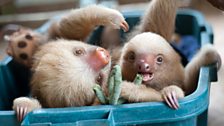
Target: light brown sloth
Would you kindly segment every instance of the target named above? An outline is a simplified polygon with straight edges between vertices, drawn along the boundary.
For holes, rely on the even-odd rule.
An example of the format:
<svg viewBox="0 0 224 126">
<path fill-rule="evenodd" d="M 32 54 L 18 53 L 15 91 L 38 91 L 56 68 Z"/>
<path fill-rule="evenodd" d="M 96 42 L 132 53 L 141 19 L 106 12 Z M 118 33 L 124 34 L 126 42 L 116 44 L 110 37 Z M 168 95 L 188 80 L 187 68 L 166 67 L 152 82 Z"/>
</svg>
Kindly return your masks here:
<svg viewBox="0 0 224 126">
<path fill-rule="evenodd" d="M 179 107 L 178 99 L 183 97 L 191 93 L 196 89 L 197 85 L 200 68 L 203 66 L 215 63 L 217 63 L 218 68 L 222 65 L 220 56 L 214 47 L 210 45 L 202 46 L 200 51 L 195 56 L 187 65 L 184 69 L 183 65 L 182 65 L 180 56 L 174 50 L 169 43 L 171 39 L 174 30 L 176 13 L 178 6 L 178 0 L 153 0 L 149 5 L 149 6 L 142 18 L 139 25 L 131 35 L 129 40 L 125 44 L 123 48 L 122 46 L 120 57 L 118 64 L 121 66 L 123 79 L 121 97 L 125 98 L 130 102 L 137 102 L 160 101 L 164 100 L 171 108 L 178 109 Z M 140 74 L 143 78 L 142 85 L 136 85 L 132 83 L 135 78 L 136 74 Z"/>
<path fill-rule="evenodd" d="M 97 103 L 93 87 L 95 83 L 100 83 L 101 86 L 105 86 L 108 73 L 110 69 L 110 56 L 107 50 L 100 47 L 88 44 L 84 41 L 95 28 L 98 25 L 109 26 L 115 29 L 119 29 L 121 28 L 127 32 L 129 27 L 121 13 L 115 10 L 100 6 L 92 5 L 87 7 L 73 10 L 51 25 L 48 31 L 47 39 L 40 45 L 34 48 L 31 45 L 36 43 L 29 43 L 27 39 L 39 37 L 32 33 L 28 38 L 26 34 L 33 32 L 25 29 L 22 33 L 17 32 L 13 35 L 9 36 L 9 40 L 14 40 L 8 48 L 15 50 L 14 57 L 21 52 L 27 53 L 28 57 L 26 59 L 19 57 L 17 60 L 25 65 L 32 67 L 32 71 L 33 73 L 30 84 L 32 98 L 25 97 L 21 97 L 14 100 L 13 108 L 17 114 L 18 120 L 22 120 L 27 113 L 35 109 L 43 107 L 49 108 L 61 107 L 84 106 L 92 105 Z M 30 44 L 31 48 L 20 48 L 21 40 L 23 40 L 23 45 L 28 45 Z M 17 36 L 13 36 L 16 34 L 20 34 L 17 40 Z M 31 52 L 26 50 L 32 50 L 32 54 Z"/>
</svg>

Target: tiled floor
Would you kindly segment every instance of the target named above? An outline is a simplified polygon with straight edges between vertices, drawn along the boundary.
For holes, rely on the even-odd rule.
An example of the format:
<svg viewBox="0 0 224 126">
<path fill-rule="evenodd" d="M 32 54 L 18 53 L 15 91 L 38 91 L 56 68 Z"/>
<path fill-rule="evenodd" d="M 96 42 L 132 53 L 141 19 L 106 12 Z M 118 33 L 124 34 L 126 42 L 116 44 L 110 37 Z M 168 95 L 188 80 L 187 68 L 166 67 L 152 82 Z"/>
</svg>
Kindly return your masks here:
<svg viewBox="0 0 224 126">
<path fill-rule="evenodd" d="M 210 105 L 209 110 L 209 126 L 223 126 L 224 124 L 224 79 L 224 65 L 220 70 L 218 74 L 219 80 L 218 82 L 212 84 L 211 89 Z M 195 5 L 198 10 L 202 11 L 205 15 L 207 21 L 212 25 L 214 32 L 214 44 L 217 49 L 220 53 L 222 57 L 223 62 L 224 60 L 224 12 L 218 10 L 214 8 L 203 0 L 197 0 L 200 2 L 196 2 L 200 4 Z M 4 56 L 4 51 L 6 47 L 6 44 L 1 42 L 0 43 L 0 61 Z"/>
</svg>

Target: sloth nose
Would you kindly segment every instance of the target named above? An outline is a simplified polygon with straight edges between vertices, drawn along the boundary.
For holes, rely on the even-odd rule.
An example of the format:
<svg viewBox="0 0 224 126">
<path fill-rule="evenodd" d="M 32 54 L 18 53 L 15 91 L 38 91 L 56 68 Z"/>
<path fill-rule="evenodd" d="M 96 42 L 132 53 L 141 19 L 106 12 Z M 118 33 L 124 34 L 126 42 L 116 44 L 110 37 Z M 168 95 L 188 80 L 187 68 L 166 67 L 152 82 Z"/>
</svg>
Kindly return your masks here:
<svg viewBox="0 0 224 126">
<path fill-rule="evenodd" d="M 108 51 L 103 48 L 99 47 L 98 48 L 97 46 L 96 51 L 95 53 L 99 60 L 100 61 L 101 61 L 102 66 L 104 66 L 108 64 L 110 59 L 110 56 Z"/>
<path fill-rule="evenodd" d="M 110 59 L 110 55 L 108 51 L 103 48 L 99 47 L 98 47 L 94 50 L 93 54 L 89 57 L 89 63 L 92 68 L 96 70 L 99 70 L 103 68 L 109 63 Z"/>
<path fill-rule="evenodd" d="M 149 72 L 150 70 L 150 65 L 147 63 L 143 62 L 139 62 L 137 65 L 138 72 Z"/>
</svg>

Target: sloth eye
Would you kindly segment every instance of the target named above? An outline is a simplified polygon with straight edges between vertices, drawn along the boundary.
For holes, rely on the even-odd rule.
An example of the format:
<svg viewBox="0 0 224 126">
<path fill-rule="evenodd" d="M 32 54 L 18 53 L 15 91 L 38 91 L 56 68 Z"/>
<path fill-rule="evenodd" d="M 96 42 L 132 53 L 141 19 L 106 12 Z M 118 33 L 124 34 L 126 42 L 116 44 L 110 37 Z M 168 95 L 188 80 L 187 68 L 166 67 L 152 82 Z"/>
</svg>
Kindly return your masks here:
<svg viewBox="0 0 224 126">
<path fill-rule="evenodd" d="M 157 64 L 161 64 L 163 61 L 163 56 L 159 55 L 158 57 L 157 55 L 156 62 Z"/>
<path fill-rule="evenodd" d="M 128 57 L 128 61 L 134 61 L 135 59 L 135 53 L 133 52 L 129 52 L 128 55 L 127 59 Z"/>
<path fill-rule="evenodd" d="M 85 54 L 85 50 L 82 48 L 75 48 L 73 52 L 75 54 L 73 55 L 80 56 Z"/>
<path fill-rule="evenodd" d="M 34 38 L 29 34 L 26 34 L 25 37 L 26 39 L 31 40 Z"/>
</svg>

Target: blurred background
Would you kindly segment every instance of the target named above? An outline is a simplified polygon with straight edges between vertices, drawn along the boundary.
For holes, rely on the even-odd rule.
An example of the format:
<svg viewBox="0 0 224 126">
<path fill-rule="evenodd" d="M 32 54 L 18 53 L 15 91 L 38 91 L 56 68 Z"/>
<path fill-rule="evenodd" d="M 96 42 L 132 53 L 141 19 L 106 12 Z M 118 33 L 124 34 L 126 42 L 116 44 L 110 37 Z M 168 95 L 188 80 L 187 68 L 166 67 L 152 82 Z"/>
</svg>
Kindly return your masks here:
<svg viewBox="0 0 224 126">
<path fill-rule="evenodd" d="M 7 24 L 17 24 L 21 25 L 35 29 L 42 25 L 46 21 L 55 16 L 65 13 L 73 8 L 81 7 L 96 2 L 102 4 L 106 4 L 106 5 L 117 9 L 121 11 L 124 10 L 141 9 L 146 8 L 147 4 L 145 3 L 150 0 L 116 0 L 118 1 L 110 0 L 105 1 L 101 0 L 43 0 L 0 0 L 0 61 L 6 56 L 5 51 L 7 43 L 3 41 L 3 35 L 4 29 Z M 212 25 L 214 34 L 214 45 L 222 56 L 222 60 L 224 61 L 224 13 L 213 6 L 205 0 L 182 0 L 183 6 L 198 10 L 204 14 L 206 20 Z M 212 83 L 211 88 L 211 92 L 209 112 L 209 117 L 208 121 L 210 126 L 222 126 L 224 123 L 224 99 L 221 97 L 224 97 L 224 67 L 222 67 L 218 74 L 219 79 L 217 83 Z"/>
</svg>

